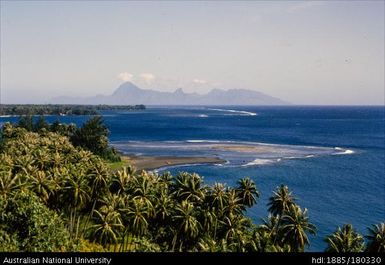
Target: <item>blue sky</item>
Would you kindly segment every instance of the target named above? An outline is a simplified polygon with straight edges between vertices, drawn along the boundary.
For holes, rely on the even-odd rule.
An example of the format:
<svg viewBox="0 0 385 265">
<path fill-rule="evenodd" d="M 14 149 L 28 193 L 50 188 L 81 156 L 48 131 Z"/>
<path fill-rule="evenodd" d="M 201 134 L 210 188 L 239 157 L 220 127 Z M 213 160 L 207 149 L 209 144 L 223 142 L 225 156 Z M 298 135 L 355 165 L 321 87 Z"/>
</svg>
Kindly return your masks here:
<svg viewBox="0 0 385 265">
<path fill-rule="evenodd" d="M 84 96 L 99 94 L 110 94 L 122 81 L 131 80 L 142 88 L 173 91 L 181 86 L 185 92 L 204 93 L 213 88 L 242 88 L 256 90 L 298 104 L 384 104 L 384 1 L 226 1 L 222 2 L 188 1 L 141 2 L 125 1 L 1 1 L 1 89 L 2 101 L 6 103 L 26 103 L 47 102 L 50 98 L 61 95 Z"/>
</svg>

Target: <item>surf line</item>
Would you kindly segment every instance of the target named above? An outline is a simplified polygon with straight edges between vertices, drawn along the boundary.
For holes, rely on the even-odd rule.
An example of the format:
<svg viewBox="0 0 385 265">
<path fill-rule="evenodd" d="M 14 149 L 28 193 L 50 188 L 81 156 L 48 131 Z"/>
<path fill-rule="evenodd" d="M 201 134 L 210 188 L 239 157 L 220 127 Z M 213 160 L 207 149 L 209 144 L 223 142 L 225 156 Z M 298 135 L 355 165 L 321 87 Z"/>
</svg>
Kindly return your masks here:
<svg viewBox="0 0 385 265">
<path fill-rule="evenodd" d="M 209 108 L 208 110 L 218 111 L 223 112 L 238 113 L 242 115 L 255 116 L 257 115 L 257 113 L 245 111 L 236 110 L 226 109 L 221 109 Z"/>
</svg>

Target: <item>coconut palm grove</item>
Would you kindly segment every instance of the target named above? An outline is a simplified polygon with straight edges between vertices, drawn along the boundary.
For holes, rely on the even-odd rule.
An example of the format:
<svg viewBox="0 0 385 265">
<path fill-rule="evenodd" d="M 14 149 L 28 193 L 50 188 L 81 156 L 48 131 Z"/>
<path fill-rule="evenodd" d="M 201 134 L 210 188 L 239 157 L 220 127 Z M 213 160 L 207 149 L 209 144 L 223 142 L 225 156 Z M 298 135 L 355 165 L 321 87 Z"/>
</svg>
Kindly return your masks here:
<svg viewBox="0 0 385 265">
<path fill-rule="evenodd" d="M 272 191 L 268 206 L 268 216 L 261 216 L 261 223 L 255 224 L 247 215 L 247 210 L 258 203 L 259 194 L 258 185 L 249 176 L 239 180 L 236 186 L 232 187 L 219 183 L 210 186 L 205 184 L 202 177 L 193 173 L 181 172 L 174 176 L 167 172 L 160 174 L 136 169 L 128 164 L 118 168 L 110 166 L 119 162 L 119 154 L 108 145 L 108 130 L 100 117 L 92 118 L 81 127 L 55 123 L 49 124 L 40 118 L 35 124 L 30 117 L 23 117 L 18 124 L 5 123 L 1 130 L 0 153 L 0 251 L 35 252 L 192 252 L 304 252 L 309 244 L 309 235 L 318 233 L 311 221 L 311 213 L 301 207 L 293 192 L 283 184 Z M 385 223 L 368 224 L 367 235 L 361 235 L 349 224 L 341 224 L 337 230 L 324 239 L 327 243 L 326 252 L 385 252 Z"/>
</svg>

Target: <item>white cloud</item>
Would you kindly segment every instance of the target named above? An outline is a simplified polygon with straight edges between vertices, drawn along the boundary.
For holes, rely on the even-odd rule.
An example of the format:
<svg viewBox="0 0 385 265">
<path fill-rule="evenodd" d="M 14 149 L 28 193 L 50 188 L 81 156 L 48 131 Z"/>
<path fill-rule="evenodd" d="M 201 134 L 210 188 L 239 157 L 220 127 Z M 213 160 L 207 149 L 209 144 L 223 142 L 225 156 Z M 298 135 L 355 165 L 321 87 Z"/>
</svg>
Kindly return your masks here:
<svg viewBox="0 0 385 265">
<path fill-rule="evenodd" d="M 134 77 L 133 74 L 126 72 L 121 72 L 123 73 L 119 73 L 117 76 L 119 79 L 125 82 L 130 81 L 132 81 L 133 77 Z"/>
<path fill-rule="evenodd" d="M 142 73 L 141 75 L 140 73 L 140 78 L 147 84 L 151 84 L 155 78 L 155 75 L 154 75 L 150 73 Z"/>
<path fill-rule="evenodd" d="M 324 2 L 320 1 L 312 1 L 308 0 L 310 1 L 304 1 L 300 3 L 290 6 L 287 10 L 288 13 L 293 13 L 305 10 L 309 8 L 315 7 L 318 6 L 324 5 Z"/>
<path fill-rule="evenodd" d="M 195 79 L 194 78 L 193 83 L 198 84 L 207 84 L 207 81 L 205 80 L 199 79 Z"/>
</svg>

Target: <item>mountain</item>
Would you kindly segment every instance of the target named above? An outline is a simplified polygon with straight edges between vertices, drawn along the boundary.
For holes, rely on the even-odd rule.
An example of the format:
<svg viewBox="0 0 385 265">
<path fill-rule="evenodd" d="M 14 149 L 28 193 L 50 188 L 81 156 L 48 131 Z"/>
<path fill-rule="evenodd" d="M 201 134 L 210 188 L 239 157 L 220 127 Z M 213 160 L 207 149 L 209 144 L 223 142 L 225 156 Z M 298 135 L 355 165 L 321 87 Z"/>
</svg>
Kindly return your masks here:
<svg viewBox="0 0 385 265">
<path fill-rule="evenodd" d="M 186 93 L 180 88 L 173 92 L 164 92 L 152 90 L 145 90 L 138 87 L 134 84 L 130 82 L 125 82 L 118 87 L 113 94 L 105 96 L 106 95 L 99 95 L 91 97 L 86 97 L 82 98 L 76 97 L 58 97 L 51 100 L 51 103 L 60 104 L 98 104 L 121 105 L 133 105 L 137 104 L 152 105 L 287 105 L 289 103 L 268 95 L 255 91 L 243 89 L 232 89 L 228 90 L 214 89 L 206 94 Z"/>
</svg>

